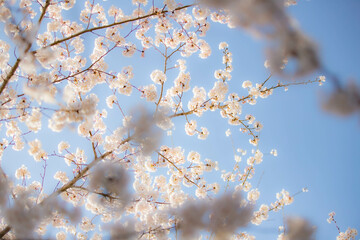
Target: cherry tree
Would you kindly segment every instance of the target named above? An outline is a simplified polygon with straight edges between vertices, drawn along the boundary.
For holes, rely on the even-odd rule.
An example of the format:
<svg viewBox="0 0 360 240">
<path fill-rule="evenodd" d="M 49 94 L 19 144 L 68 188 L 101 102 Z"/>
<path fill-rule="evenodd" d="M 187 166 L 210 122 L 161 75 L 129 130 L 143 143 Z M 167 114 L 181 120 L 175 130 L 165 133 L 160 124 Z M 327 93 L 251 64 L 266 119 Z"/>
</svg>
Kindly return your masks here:
<svg viewBox="0 0 360 240">
<path fill-rule="evenodd" d="M 325 83 L 325 75 L 304 81 L 287 81 L 322 68 L 315 44 L 293 22 L 285 8 L 297 3 L 293 0 L 203 0 L 199 1 L 151 0 L 114 1 L 36 0 L 2 0 L 0 4 L 0 19 L 4 28 L 0 42 L 0 70 L 1 75 L 0 98 L 1 132 L 3 137 L 0 143 L 1 166 L 0 183 L 1 224 L 0 237 L 7 239 L 54 237 L 58 239 L 74 238 L 79 239 L 189 239 L 203 237 L 211 239 L 255 239 L 252 232 L 247 230 L 248 225 L 257 226 L 288 205 L 292 204 L 296 195 L 307 190 L 291 193 L 285 190 L 274 194 L 273 202 L 259 203 L 260 189 L 251 181 L 264 157 L 277 157 L 277 150 L 273 148 L 267 156 L 259 146 L 262 123 L 246 111 L 278 91 L 301 85 Z M 206 36 L 212 24 L 220 24 L 225 28 L 239 28 L 264 39 L 267 43 L 265 66 L 270 73 L 262 79 L 255 81 L 232 79 L 233 59 L 230 47 L 225 40 L 212 46 Z M 210 159 L 206 152 L 200 153 L 196 148 L 197 142 L 204 142 L 215 129 L 207 128 L 205 119 L 216 115 L 226 119 L 221 124 L 229 124 L 223 138 L 232 138 L 235 126 L 247 142 L 247 146 L 238 146 L 233 140 L 232 169 L 225 169 L 218 159 Z M 283 222 L 277 239 L 313 239 L 315 228 L 304 219 L 291 218 Z M 193 78 L 188 63 L 197 58 L 206 60 L 216 51 L 222 55 L 218 60 L 221 68 L 207 67 L 214 79 L 209 79 L 211 86 Z M 8 159 L 15 151 L 22 155 L 21 166 L 14 172 L 5 172 L 4 165 L 15 159 Z M 194 145 L 191 149 L 172 141 L 180 132 L 186 134 Z M 345 232 L 339 231 L 338 239 L 355 239 L 356 230 L 350 228 Z M 356 90 L 354 91 L 351 108 L 348 112 L 358 110 Z M 291 72 L 286 67 L 290 60 L 295 66 Z M 331 212 L 328 222 L 335 222 L 335 214 Z M 330 97 L 328 106 L 333 106 L 334 97 Z M 147 59 L 149 66 L 138 64 Z M 238 88 L 230 82 L 237 81 Z"/>
</svg>

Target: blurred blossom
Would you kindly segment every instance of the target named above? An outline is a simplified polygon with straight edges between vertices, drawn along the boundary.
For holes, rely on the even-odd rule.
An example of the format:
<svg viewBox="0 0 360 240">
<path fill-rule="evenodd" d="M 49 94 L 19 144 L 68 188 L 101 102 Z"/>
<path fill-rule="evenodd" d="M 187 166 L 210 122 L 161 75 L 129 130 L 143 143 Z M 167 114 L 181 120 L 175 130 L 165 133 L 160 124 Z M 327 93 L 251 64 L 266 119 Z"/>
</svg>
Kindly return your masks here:
<svg viewBox="0 0 360 240">
<path fill-rule="evenodd" d="M 3 211 L 1 211 L 7 202 L 8 198 L 9 190 L 9 185 L 8 181 L 5 176 L 5 172 L 4 174 L 2 170 L 0 170 L 0 213 Z"/>
<path fill-rule="evenodd" d="M 58 201 L 57 199 L 53 197 L 47 198 L 39 204 L 34 202 L 33 193 L 30 191 L 26 191 L 24 190 L 18 194 L 12 205 L 4 211 L 4 216 L 7 222 L 12 228 L 14 232 L 17 239 L 25 239 L 34 238 L 38 237 L 34 231 L 41 225 L 43 221 L 47 221 L 52 215 L 56 211 L 60 214 L 68 216 L 73 223 L 79 220 L 80 213 L 77 208 L 70 209 L 66 209 L 63 202 Z"/>
<path fill-rule="evenodd" d="M 337 88 L 327 97 L 323 103 L 323 109 L 329 112 L 342 116 L 346 116 L 354 113 L 358 111 L 360 111 L 360 89 L 356 84 L 355 82 L 349 82 L 348 85 L 342 88 Z"/>
<path fill-rule="evenodd" d="M 287 221 L 288 230 L 287 235 L 287 239 L 292 240 L 311 240 L 315 239 L 313 235 L 315 231 L 315 227 L 311 226 L 309 222 L 301 218 L 289 218 Z"/>
<path fill-rule="evenodd" d="M 127 132 L 133 132 L 130 135 L 133 141 L 137 142 L 140 146 L 143 155 L 148 155 L 150 154 L 159 147 L 160 139 L 161 141 L 162 131 L 156 125 L 163 129 L 167 129 L 172 126 L 170 118 L 166 117 L 165 112 L 161 109 L 153 114 L 145 109 L 144 107 L 138 107 L 133 109 L 132 113 L 124 125 L 126 126 Z"/>
<path fill-rule="evenodd" d="M 127 205 L 126 204 L 130 198 L 130 194 L 128 191 L 129 178 L 127 172 L 119 163 L 101 162 L 95 166 L 90 177 L 90 188 L 96 190 L 102 191 L 106 194 L 114 195 L 122 201 L 123 205 Z"/>
<path fill-rule="evenodd" d="M 54 63 L 55 63 L 57 57 L 54 51 L 53 51 L 49 48 L 42 48 L 38 50 L 35 55 L 36 58 L 39 62 L 43 68 L 50 69 L 50 65 Z"/>
<path fill-rule="evenodd" d="M 129 221 L 122 224 L 120 223 L 113 224 L 113 225 L 109 227 L 110 229 L 111 240 L 112 239 L 116 239 L 133 240 L 138 239 L 138 237 L 135 230 L 135 222 L 131 221 Z"/>
<path fill-rule="evenodd" d="M 184 204 L 182 208 L 178 210 L 173 210 L 174 215 L 181 219 L 179 225 L 179 229 L 184 239 L 188 239 L 194 236 L 202 230 L 206 230 L 214 233 L 217 239 L 228 239 L 232 233 L 241 227 L 245 227 L 250 222 L 252 215 L 252 208 L 249 206 L 245 206 L 241 205 L 242 199 L 241 195 L 237 193 L 232 194 L 228 193 L 220 197 L 212 200 L 211 201 L 207 200 L 190 201 Z"/>
</svg>

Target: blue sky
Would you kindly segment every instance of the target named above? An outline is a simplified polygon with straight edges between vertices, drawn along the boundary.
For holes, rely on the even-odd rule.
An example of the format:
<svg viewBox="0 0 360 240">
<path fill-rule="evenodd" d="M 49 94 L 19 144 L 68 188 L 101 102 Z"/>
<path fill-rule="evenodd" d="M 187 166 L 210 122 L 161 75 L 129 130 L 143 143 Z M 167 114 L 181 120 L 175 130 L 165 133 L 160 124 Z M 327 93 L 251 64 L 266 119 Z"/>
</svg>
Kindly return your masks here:
<svg viewBox="0 0 360 240">
<path fill-rule="evenodd" d="M 360 209 L 358 202 L 360 195 L 360 134 L 360 115 L 355 115 L 345 118 L 332 115 L 323 111 L 321 107 L 322 97 L 332 90 L 331 82 L 327 82 L 321 88 L 316 84 L 290 87 L 288 91 L 275 90 L 273 95 L 266 99 L 259 99 L 255 106 L 244 106 L 243 112 L 252 114 L 265 126 L 261 132 L 259 148 L 265 154 L 263 163 L 256 169 L 256 174 L 252 182 L 253 186 L 258 185 L 261 193 L 260 203 L 269 203 L 275 200 L 275 193 L 285 189 L 294 194 L 306 186 L 310 191 L 296 196 L 295 201 L 282 212 L 270 214 L 269 220 L 259 227 L 249 227 L 249 233 L 253 232 L 260 239 L 276 239 L 278 225 L 282 223 L 283 216 L 299 216 L 304 217 L 317 227 L 317 239 L 335 239 L 337 232 L 335 225 L 326 223 L 328 212 L 336 211 L 336 219 L 343 232 L 349 227 L 354 227 L 360 230 Z M 354 0 L 343 1 L 337 0 L 300 1 L 288 10 L 297 20 L 304 32 L 317 42 L 322 61 L 328 70 L 338 76 L 344 82 L 353 77 L 360 85 L 360 1 Z M 207 39 L 211 46 L 213 54 L 207 61 L 195 57 L 188 59 L 188 69 L 192 77 L 192 85 L 204 86 L 208 91 L 215 81 L 213 71 L 223 67 L 221 61 L 222 53 L 217 48 L 220 42 L 225 41 L 229 43 L 229 48 L 233 55 L 233 78 L 229 84 L 233 91 L 237 91 L 241 94 L 247 94 L 240 86 L 244 80 L 260 83 L 268 77 L 269 73 L 263 66 L 265 58 L 264 53 L 264 41 L 252 37 L 240 29 L 229 29 L 224 26 L 212 23 Z M 203 119 L 193 118 L 198 120 L 199 126 L 205 126 L 211 131 L 208 140 L 204 142 L 188 136 L 183 131 L 185 120 L 181 118 L 173 120 L 176 126 L 173 137 L 164 137 L 164 143 L 183 146 L 186 152 L 197 150 L 206 158 L 218 161 L 221 166 L 230 170 L 233 165 L 233 152 L 230 139 L 225 137 L 225 131 L 229 128 L 233 131 L 232 137 L 236 148 L 251 150 L 252 146 L 247 142 L 247 137 L 240 133 L 237 127 L 229 127 L 227 121 L 221 118 L 218 112 L 208 112 Z M 135 57 L 131 59 L 110 57 L 107 59 L 112 69 L 118 71 L 124 66 L 133 65 L 135 77 L 133 83 L 137 86 L 151 83 L 150 74 L 154 68 L 162 69 L 161 57 L 149 49 L 144 58 Z M 91 152 L 86 140 L 78 138 L 74 141 L 74 132 L 67 130 L 58 135 L 43 131 L 37 136 L 33 134 L 26 137 L 29 141 L 35 138 L 47 137 L 45 148 L 51 151 L 57 149 L 57 144 L 62 138 L 73 142 L 74 151 L 79 146 Z M 13 171 L 32 158 L 27 155 L 5 153 L 3 163 L 5 170 Z M 114 130 L 122 122 L 118 112 L 109 116 L 110 129 Z M 53 159 L 49 162 L 48 182 L 52 181 L 51 172 L 58 170 L 59 166 Z M 34 171 L 33 176 L 41 172 L 41 162 L 29 167 Z M 134 100 L 124 96 L 121 101 L 130 109 Z M 95 91 L 105 97 L 112 93 L 96 87 Z M 274 157 L 268 154 L 272 148 L 277 148 L 279 156 Z M 326 73 L 318 72 L 305 78 L 312 79 Z M 269 84 L 276 84 L 278 77 L 274 75 Z M 215 177 L 211 177 L 209 182 L 218 180 L 220 173 Z M 100 107 L 105 107 L 105 98 L 99 102 Z M 92 48 L 91 36 L 87 43 Z M 111 5 L 111 0 L 105 3 Z M 174 59 L 170 64 L 176 64 Z"/>
</svg>

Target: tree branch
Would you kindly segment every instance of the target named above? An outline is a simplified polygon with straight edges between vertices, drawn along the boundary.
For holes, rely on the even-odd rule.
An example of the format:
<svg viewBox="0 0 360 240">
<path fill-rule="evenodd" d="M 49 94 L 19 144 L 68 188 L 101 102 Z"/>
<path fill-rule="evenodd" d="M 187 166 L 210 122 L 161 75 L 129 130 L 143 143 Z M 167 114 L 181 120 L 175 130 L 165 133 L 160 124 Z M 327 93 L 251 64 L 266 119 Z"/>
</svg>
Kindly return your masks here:
<svg viewBox="0 0 360 240">
<path fill-rule="evenodd" d="M 168 10 L 163 10 L 159 12 L 153 12 L 153 13 L 142 16 L 136 17 L 137 18 L 128 19 L 123 21 L 110 24 L 92 28 L 81 31 L 70 36 L 56 41 L 45 47 L 48 47 L 53 46 L 58 44 L 76 37 L 84 34 L 90 32 L 94 31 L 111 27 L 124 24 L 127 23 L 132 22 L 143 19 L 160 14 L 163 14 L 169 12 Z M 191 5 L 187 5 L 180 7 L 177 8 L 173 11 L 177 11 L 197 5 L 195 4 L 189 4 Z"/>
</svg>

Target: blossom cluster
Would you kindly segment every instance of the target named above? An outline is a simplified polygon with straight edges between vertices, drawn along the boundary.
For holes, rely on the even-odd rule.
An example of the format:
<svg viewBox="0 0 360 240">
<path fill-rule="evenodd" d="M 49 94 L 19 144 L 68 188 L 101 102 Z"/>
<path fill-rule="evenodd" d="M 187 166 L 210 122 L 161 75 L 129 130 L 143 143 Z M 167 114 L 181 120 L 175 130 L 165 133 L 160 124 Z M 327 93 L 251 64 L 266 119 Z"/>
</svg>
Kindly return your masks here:
<svg viewBox="0 0 360 240">
<path fill-rule="evenodd" d="M 357 229 L 348 227 L 348 228 L 345 232 L 341 232 L 339 226 L 338 226 L 336 221 L 335 218 L 336 213 L 334 212 L 330 212 L 328 217 L 327 222 L 330 223 L 334 222 L 339 232 L 339 234 L 336 239 L 337 240 L 355 240 L 355 239 L 358 234 L 358 233 Z"/>
<path fill-rule="evenodd" d="M 318 59 L 312 43 L 295 26 L 279 23 L 278 16 L 290 20 L 283 7 L 293 5 L 297 1 L 255 1 L 228 1 L 204 0 L 187 5 L 175 0 L 166 0 L 150 4 L 148 0 L 132 0 L 131 14 L 127 8 L 88 1 L 21 0 L 17 1 L 0 1 L 0 20 L 4 25 L 4 32 L 11 41 L 0 40 L 0 131 L 5 134 L 0 143 L 0 238 L 38 238 L 55 235 L 58 240 L 72 237 L 78 239 L 106 239 L 110 236 L 115 239 L 167 239 L 178 232 L 185 239 L 203 234 L 220 239 L 255 239 L 253 233 L 245 232 L 245 227 L 251 224 L 256 226 L 269 219 L 269 215 L 293 203 L 295 195 L 283 189 L 272 203 L 261 203 L 261 188 L 252 182 L 259 165 L 268 158 L 269 154 L 259 148 L 260 136 L 264 124 L 248 111 L 259 101 L 271 96 L 276 90 L 299 84 L 324 83 L 325 77 L 321 76 L 314 80 L 293 83 L 272 81 L 269 77 L 263 80 L 233 80 L 233 56 L 228 43 L 222 42 L 217 46 L 222 53 L 222 68 L 215 70 L 209 87 L 195 78 L 189 65 L 196 54 L 201 60 L 212 57 L 213 47 L 206 37 L 212 23 L 226 24 L 230 27 L 241 26 L 251 30 L 259 30 L 268 23 L 274 28 L 275 40 L 285 47 L 285 53 L 275 52 L 270 62 L 270 74 L 277 73 L 287 57 L 295 57 L 299 63 L 297 74 L 304 74 L 316 67 Z M 178 129 L 193 142 L 207 140 L 212 130 L 203 119 L 210 114 L 218 114 L 227 121 L 229 128 L 225 134 L 233 141 L 233 128 L 251 144 L 241 149 L 234 143 L 233 169 L 224 168 L 223 162 L 197 150 L 195 144 L 189 149 L 181 145 L 173 132 L 179 134 Z M 305 231 L 304 239 L 310 239 L 313 231 L 305 221 L 288 222 L 289 228 L 284 236 L 292 239 Z M 24 162 L 14 171 L 14 177 L 3 169 L 9 160 L 8 153 L 11 149 L 24 154 Z M 136 65 L 136 58 L 160 59 L 156 67 L 150 70 L 143 66 Z M 239 10 L 244 16 L 236 19 L 233 13 Z M 243 87 L 232 88 L 230 83 L 236 81 Z M 272 148 L 270 155 L 277 157 L 277 150 Z M 350 230 L 344 234 L 353 236 L 355 232 Z M 40 175 L 35 173 L 33 166 L 41 171 Z M 47 229 L 50 224 L 57 234 Z M 218 176 L 218 181 L 208 176 Z M 66 140 L 66 134 L 74 136 Z M 273 12 L 279 10 L 280 16 Z"/>
</svg>

